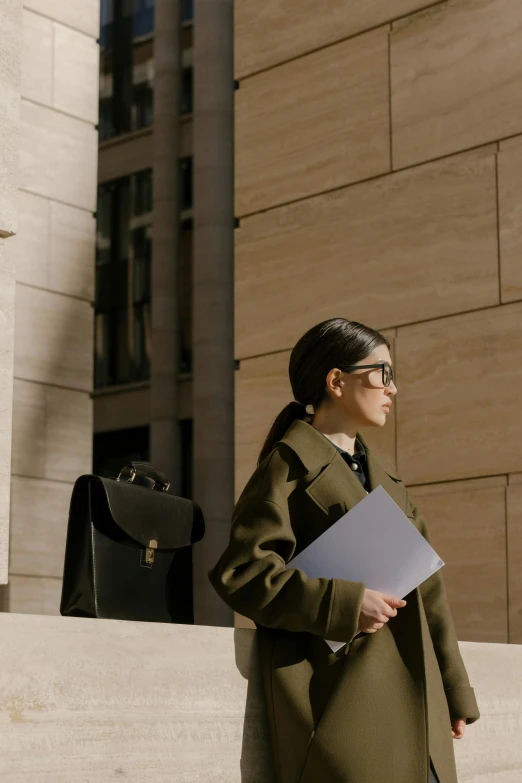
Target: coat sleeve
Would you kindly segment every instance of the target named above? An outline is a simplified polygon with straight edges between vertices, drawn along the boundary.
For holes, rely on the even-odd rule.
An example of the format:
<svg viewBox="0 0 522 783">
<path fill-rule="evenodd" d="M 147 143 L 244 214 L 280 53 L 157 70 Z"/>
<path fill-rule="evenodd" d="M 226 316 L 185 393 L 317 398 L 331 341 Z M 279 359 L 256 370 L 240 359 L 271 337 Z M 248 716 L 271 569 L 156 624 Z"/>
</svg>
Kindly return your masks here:
<svg viewBox="0 0 522 783">
<path fill-rule="evenodd" d="M 233 512 L 228 546 L 216 564 L 208 573 L 211 584 L 223 600 L 236 611 L 262 626 L 297 632 L 308 632 L 333 641 L 350 642 L 357 633 L 361 605 L 364 595 L 365 585 L 360 582 L 323 578 L 308 578 L 301 569 L 285 568 L 296 547 L 296 540 L 290 518 L 287 500 L 279 503 L 265 497 L 257 497 L 247 493 L 238 500 Z"/>
<path fill-rule="evenodd" d="M 468 676 L 459 648 L 453 620 L 447 598 L 443 577 L 440 569 L 422 583 L 419 587 L 434 649 L 439 665 L 451 719 L 465 718 L 467 725 L 475 722 L 480 716 L 474 690 L 470 684 Z M 413 506 L 413 516 L 423 536 L 431 544 L 426 522 L 416 506 Z"/>
</svg>

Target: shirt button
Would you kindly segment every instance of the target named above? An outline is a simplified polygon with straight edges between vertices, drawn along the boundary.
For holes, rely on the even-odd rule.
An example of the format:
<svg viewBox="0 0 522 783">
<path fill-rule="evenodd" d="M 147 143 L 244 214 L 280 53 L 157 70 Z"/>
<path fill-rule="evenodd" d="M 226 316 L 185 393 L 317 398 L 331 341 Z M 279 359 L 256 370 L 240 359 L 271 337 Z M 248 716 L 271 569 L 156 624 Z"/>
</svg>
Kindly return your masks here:
<svg viewBox="0 0 522 783">
<path fill-rule="evenodd" d="M 359 465 L 355 462 L 351 464 L 352 470 L 356 471 L 357 469 L 358 471 Z"/>
</svg>

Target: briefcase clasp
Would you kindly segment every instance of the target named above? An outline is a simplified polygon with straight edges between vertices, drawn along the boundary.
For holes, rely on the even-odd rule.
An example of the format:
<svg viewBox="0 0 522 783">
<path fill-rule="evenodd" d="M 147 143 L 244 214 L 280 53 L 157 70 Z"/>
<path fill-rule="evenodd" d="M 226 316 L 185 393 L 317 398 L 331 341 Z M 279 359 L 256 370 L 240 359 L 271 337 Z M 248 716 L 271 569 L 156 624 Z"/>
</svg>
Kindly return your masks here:
<svg viewBox="0 0 522 783">
<path fill-rule="evenodd" d="M 152 565 L 154 561 L 155 556 L 154 551 L 158 546 L 158 542 L 154 539 L 149 541 L 149 545 L 146 549 L 145 554 L 145 563 L 148 565 Z"/>
</svg>

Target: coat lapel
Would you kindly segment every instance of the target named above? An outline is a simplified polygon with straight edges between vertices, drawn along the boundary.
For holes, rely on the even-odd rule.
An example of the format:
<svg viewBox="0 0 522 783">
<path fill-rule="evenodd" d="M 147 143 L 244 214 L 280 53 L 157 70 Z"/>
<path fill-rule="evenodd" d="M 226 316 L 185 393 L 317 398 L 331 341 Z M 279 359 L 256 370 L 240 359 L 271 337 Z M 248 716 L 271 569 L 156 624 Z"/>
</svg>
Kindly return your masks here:
<svg viewBox="0 0 522 783">
<path fill-rule="evenodd" d="M 283 442 L 293 450 L 303 465 L 307 473 L 316 473 L 304 491 L 322 510 L 333 522 L 366 497 L 366 491 L 332 443 L 311 425 L 297 418 L 289 427 L 279 442 Z M 367 451 L 368 469 L 370 483 L 369 492 L 379 485 L 383 486 L 393 499 L 402 507 L 404 489 L 401 481 L 393 467 L 375 455 L 359 432 L 358 437 Z"/>
</svg>

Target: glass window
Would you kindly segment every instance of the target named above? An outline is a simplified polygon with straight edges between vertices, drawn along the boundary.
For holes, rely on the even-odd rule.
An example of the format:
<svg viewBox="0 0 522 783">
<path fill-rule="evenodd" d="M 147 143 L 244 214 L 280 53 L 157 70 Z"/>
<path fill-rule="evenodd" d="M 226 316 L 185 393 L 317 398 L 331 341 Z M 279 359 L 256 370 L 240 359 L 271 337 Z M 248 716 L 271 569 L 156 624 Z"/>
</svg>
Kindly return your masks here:
<svg viewBox="0 0 522 783">
<path fill-rule="evenodd" d="M 100 47 L 112 47 L 112 37 L 114 14 L 114 0 L 101 0 L 100 9 Z"/>
<path fill-rule="evenodd" d="M 144 426 L 94 434 L 93 441 L 93 473 L 103 477 L 116 478 L 123 467 L 133 461 L 149 461 L 149 426 Z"/>
<path fill-rule="evenodd" d="M 148 379 L 150 373 L 151 323 L 150 307 L 151 287 L 150 283 L 152 252 L 152 170 L 144 170 L 133 175 L 100 185 L 98 190 L 95 319 L 95 387 L 100 388 Z"/>
<path fill-rule="evenodd" d="M 134 215 L 139 216 L 152 212 L 152 169 L 148 169 L 136 173 L 134 177 Z"/>
<path fill-rule="evenodd" d="M 150 34 L 154 31 L 154 0 L 134 0 L 133 29 L 133 37 L 135 38 Z"/>
<path fill-rule="evenodd" d="M 179 419 L 181 447 L 183 458 L 181 462 L 181 496 L 192 500 L 193 484 L 193 419 Z"/>
<path fill-rule="evenodd" d="M 193 109 L 193 71 L 192 67 L 184 67 L 182 71 L 181 100 L 181 114 L 183 115 L 192 113 Z"/>
<path fill-rule="evenodd" d="M 193 174 L 193 161 L 192 157 L 185 157 L 180 159 L 180 208 L 182 211 L 191 209 L 193 204 L 193 184 L 192 180 Z"/>
<path fill-rule="evenodd" d="M 194 5 L 193 0 L 182 0 L 181 10 L 182 14 L 182 21 L 186 22 L 193 21 L 194 15 Z"/>
<path fill-rule="evenodd" d="M 182 221 L 180 236 L 180 252 L 178 270 L 178 301 L 179 323 L 179 350 L 180 372 L 192 372 L 192 292 L 193 286 L 192 273 L 193 265 L 192 261 L 193 249 L 193 230 L 192 219 Z"/>
<path fill-rule="evenodd" d="M 99 137 L 101 141 L 117 135 L 150 126 L 153 118 L 153 54 L 154 0 L 103 0 L 101 10 L 100 45 L 100 75 L 99 92 L 100 108 Z"/>
</svg>

